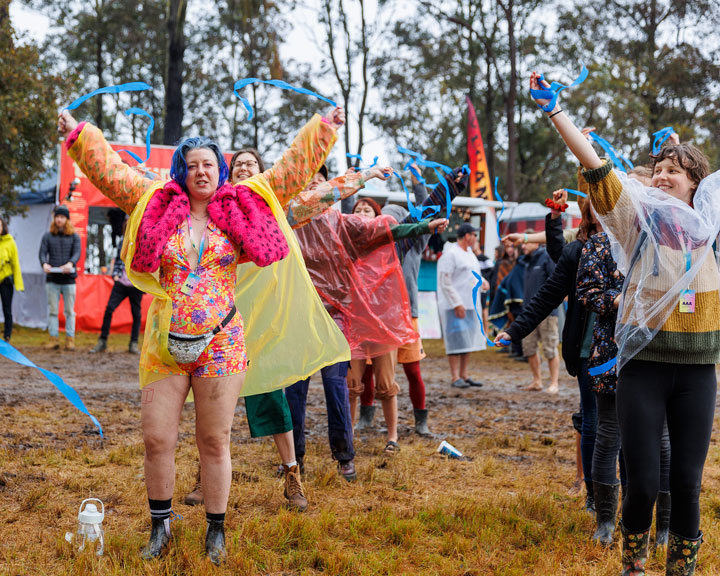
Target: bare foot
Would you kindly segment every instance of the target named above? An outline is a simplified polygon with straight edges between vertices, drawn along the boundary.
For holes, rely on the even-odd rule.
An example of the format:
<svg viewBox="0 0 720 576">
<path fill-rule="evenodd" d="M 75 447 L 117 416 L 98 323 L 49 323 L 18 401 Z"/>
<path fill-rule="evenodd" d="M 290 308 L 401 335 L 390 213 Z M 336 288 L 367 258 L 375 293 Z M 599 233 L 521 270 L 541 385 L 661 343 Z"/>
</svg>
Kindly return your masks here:
<svg viewBox="0 0 720 576">
<path fill-rule="evenodd" d="M 520 387 L 520 390 L 525 391 L 542 391 L 543 387 L 541 383 L 536 383 L 534 382 L 528 386 Z"/>
<path fill-rule="evenodd" d="M 557 394 L 559 389 L 557 382 L 550 385 L 550 386 L 547 390 L 548 393 L 553 394 Z"/>
</svg>

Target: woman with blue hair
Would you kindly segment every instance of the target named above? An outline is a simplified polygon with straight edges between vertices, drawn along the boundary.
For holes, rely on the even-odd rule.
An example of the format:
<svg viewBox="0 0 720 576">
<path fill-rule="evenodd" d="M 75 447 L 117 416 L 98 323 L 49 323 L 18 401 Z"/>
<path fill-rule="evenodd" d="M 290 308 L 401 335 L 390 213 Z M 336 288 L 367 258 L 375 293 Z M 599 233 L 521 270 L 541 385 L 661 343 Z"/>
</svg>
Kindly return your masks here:
<svg viewBox="0 0 720 576">
<path fill-rule="evenodd" d="M 296 242 L 283 213 L 284 206 L 308 183 L 325 159 L 345 118 L 342 108 L 335 108 L 328 119 L 316 115 L 301 131 L 289 149 L 272 168 L 233 187 L 228 181 L 228 167 L 218 146 L 207 137 L 188 138 L 179 145 L 173 156 L 169 182 L 151 181 L 123 162 L 94 125 L 79 123 L 66 110 L 60 114 L 58 126 L 70 154 L 91 182 L 130 216 L 122 252 L 129 279 L 137 288 L 154 296 L 148 316 L 140 361 L 141 419 L 145 451 L 145 478 L 152 522 L 150 540 L 142 555 L 147 560 L 161 555 L 169 542 L 175 473 L 174 456 L 183 404 L 190 396 L 195 400 L 196 439 L 201 465 L 207 519 L 206 551 L 213 564 L 220 564 L 226 555 L 224 521 L 231 481 L 230 435 L 237 396 L 248 396 L 284 387 L 328 365 L 349 359 L 349 347 L 313 289 Z"/>
</svg>

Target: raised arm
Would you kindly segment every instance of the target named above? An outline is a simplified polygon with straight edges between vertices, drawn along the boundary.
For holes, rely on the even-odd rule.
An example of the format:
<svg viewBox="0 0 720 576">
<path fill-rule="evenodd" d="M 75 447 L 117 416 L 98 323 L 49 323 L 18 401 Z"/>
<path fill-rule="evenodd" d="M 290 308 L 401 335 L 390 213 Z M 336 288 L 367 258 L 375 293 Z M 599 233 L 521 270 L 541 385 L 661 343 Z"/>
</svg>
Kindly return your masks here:
<svg viewBox="0 0 720 576">
<path fill-rule="evenodd" d="M 127 164 L 122 159 L 110 146 L 99 129 L 88 123 L 79 124 L 66 109 L 60 113 L 58 121 L 58 131 L 65 137 L 69 155 L 77 163 L 81 170 L 102 193 L 127 213 L 131 213 L 138 201 L 153 183 Z"/>
<path fill-rule="evenodd" d="M 330 119 L 324 118 L 316 114 L 300 131 L 284 154 L 270 169 L 266 170 L 263 174 L 273 189 L 277 198 L 283 207 L 287 205 L 293 197 L 300 193 L 305 188 L 324 162 L 337 137 L 336 131 L 345 122 L 345 113 L 341 107 L 337 107 L 332 112 Z"/>
<path fill-rule="evenodd" d="M 314 218 L 324 213 L 337 202 L 353 195 L 363 188 L 368 180 L 375 178 L 386 180 L 392 173 L 392 169 L 388 167 L 375 167 L 364 171 L 348 173 L 319 184 L 315 187 L 306 189 L 291 200 L 288 206 L 288 220 L 293 228 L 301 227 Z"/>
</svg>

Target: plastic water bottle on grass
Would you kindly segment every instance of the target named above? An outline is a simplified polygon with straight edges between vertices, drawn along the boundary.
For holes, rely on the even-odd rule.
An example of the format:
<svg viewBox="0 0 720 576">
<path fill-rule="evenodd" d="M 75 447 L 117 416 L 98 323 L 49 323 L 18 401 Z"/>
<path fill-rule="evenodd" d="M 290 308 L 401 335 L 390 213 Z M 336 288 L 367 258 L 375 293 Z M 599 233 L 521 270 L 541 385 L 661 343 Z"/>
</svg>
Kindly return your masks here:
<svg viewBox="0 0 720 576">
<path fill-rule="evenodd" d="M 96 554 L 100 557 L 104 551 L 104 533 L 102 524 L 104 517 L 104 504 L 98 498 L 89 498 L 82 501 L 79 509 L 78 518 L 78 527 L 75 535 L 69 532 L 66 533 L 65 538 L 68 542 L 72 542 L 74 536 L 78 551 L 82 552 L 86 546 L 95 546 Z M 93 502 L 97 502 L 101 507 L 100 512 Z"/>
</svg>

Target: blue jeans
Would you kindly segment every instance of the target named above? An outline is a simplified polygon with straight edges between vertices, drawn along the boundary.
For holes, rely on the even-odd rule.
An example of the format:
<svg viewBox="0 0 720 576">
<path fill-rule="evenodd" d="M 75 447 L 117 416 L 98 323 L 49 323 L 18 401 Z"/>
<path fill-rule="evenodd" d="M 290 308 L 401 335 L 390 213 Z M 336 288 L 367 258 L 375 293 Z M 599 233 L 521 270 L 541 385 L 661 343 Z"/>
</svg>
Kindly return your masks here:
<svg viewBox="0 0 720 576">
<path fill-rule="evenodd" d="M 348 362 L 341 362 L 321 369 L 321 373 L 327 408 L 329 442 L 333 458 L 338 461 L 343 463 L 354 459 L 353 433 L 350 412 L 348 388 L 346 382 Z M 297 382 L 284 390 L 290 409 L 292 419 L 295 453 L 298 458 L 303 458 L 305 454 L 305 426 L 306 404 L 310 378 Z"/>
<path fill-rule="evenodd" d="M 48 329 L 50 337 L 57 337 L 59 333 L 59 325 L 58 316 L 60 295 L 62 295 L 64 303 L 64 312 L 66 321 L 65 328 L 67 337 L 74 337 L 75 333 L 75 312 L 76 284 L 59 284 L 47 282 L 46 289 L 48 304 L 48 310 L 49 316 Z"/>
<path fill-rule="evenodd" d="M 591 389 L 588 371 L 588 358 L 581 358 L 578 367 L 577 380 L 580 393 L 580 405 L 582 417 L 581 438 L 581 456 L 584 476 L 587 484 L 592 481 L 592 465 L 595 442 L 597 423 L 597 406 L 595 396 Z"/>
</svg>

